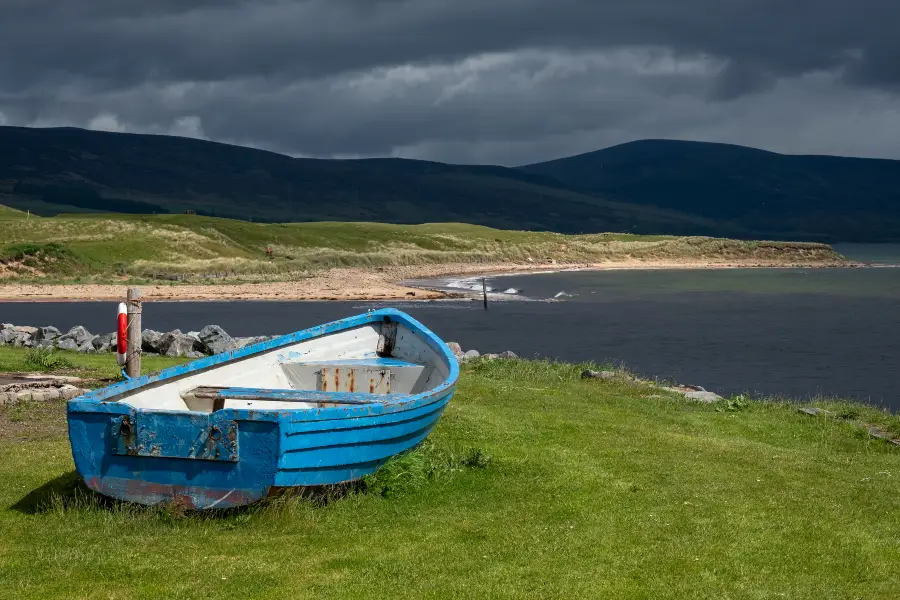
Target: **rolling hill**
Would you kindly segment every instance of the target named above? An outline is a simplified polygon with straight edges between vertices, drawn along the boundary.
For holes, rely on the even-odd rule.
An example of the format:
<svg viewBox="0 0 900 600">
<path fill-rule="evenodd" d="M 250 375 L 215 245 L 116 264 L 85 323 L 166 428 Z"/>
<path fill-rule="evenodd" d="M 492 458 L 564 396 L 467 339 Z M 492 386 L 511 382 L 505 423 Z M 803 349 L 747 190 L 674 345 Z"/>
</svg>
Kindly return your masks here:
<svg viewBox="0 0 900 600">
<path fill-rule="evenodd" d="M 49 216 L 67 212 L 183 213 L 189 209 L 203 215 L 272 222 L 335 221 L 371 221 L 402 224 L 430 222 L 464 222 L 508 229 L 550 230 L 567 233 L 621 231 L 636 233 L 716 233 L 716 223 L 671 211 L 611 202 L 597 195 L 576 193 L 545 177 L 515 169 L 487 166 L 463 166 L 404 159 L 339 160 L 300 159 L 262 150 L 179 137 L 98 132 L 71 128 L 40 129 L 0 127 L 0 204 Z"/>
<path fill-rule="evenodd" d="M 721 223 L 725 227 L 749 229 L 759 237 L 813 239 L 824 241 L 900 241 L 900 161 L 822 156 L 785 155 L 735 145 L 667 140 L 642 140 L 572 157 L 521 167 L 522 172 L 553 178 L 571 190 L 642 206 L 674 209 Z"/>
<path fill-rule="evenodd" d="M 547 230 L 567 233 L 616 232 L 826 241 L 900 241 L 900 161 L 814 156 L 793 156 L 722 144 L 653 140 L 629 143 L 586 154 L 517 168 L 457 165 L 404 159 L 329 160 L 296 158 L 257 149 L 179 137 L 89 131 L 80 129 L 0 127 L 0 204 L 46 216 L 73 212 L 186 213 L 268 222 L 367 221 L 390 223 L 463 222 L 505 229 Z"/>
</svg>

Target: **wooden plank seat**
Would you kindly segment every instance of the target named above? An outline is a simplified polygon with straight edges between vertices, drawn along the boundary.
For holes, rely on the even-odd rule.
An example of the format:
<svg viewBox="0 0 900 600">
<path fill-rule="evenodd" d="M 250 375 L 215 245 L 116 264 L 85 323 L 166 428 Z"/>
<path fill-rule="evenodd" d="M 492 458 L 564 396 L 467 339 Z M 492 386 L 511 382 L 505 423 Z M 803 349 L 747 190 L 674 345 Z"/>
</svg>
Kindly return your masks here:
<svg viewBox="0 0 900 600">
<path fill-rule="evenodd" d="M 223 409 L 225 400 L 290 402 L 305 403 L 316 403 L 322 405 L 362 405 L 395 402 L 401 402 L 410 397 L 410 394 L 396 393 L 382 394 L 342 392 L 326 392 L 314 390 L 280 389 L 229 387 L 199 386 L 181 394 L 183 398 L 188 399 L 192 398 L 209 400 L 213 400 L 213 410 Z"/>
</svg>

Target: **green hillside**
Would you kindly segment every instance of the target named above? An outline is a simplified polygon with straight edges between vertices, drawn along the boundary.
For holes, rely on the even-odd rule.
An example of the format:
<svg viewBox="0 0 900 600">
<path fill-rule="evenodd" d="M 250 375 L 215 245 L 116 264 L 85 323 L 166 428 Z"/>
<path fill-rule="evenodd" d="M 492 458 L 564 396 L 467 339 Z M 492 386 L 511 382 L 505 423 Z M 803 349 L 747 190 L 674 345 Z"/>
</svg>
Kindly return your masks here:
<svg viewBox="0 0 900 600">
<path fill-rule="evenodd" d="M 713 233 L 714 223 L 672 211 L 622 204 L 569 190 L 544 177 L 502 167 L 453 165 L 401 159 L 345 160 L 297 159 L 266 151 L 186 138 L 89 131 L 71 128 L 43 129 L 0 127 L 0 203 L 46 216 L 71 212 L 176 213 L 192 210 L 205 215 L 267 222 L 336 221 L 364 221 L 393 223 L 466 222 L 502 228 L 569 232 L 628 231 L 636 233 Z"/>
<path fill-rule="evenodd" d="M 68 213 L 180 214 L 190 211 L 203 215 L 261 222 L 349 221 L 403 224 L 467 222 L 501 229 L 587 233 L 610 231 L 643 234 L 692 235 L 753 239 L 836 241 L 900 241 L 900 161 L 814 156 L 790 156 L 724 144 L 652 140 L 630 143 L 583 155 L 518 168 L 460 165 L 401 159 L 335 160 L 302 159 L 250 148 L 186 138 L 89 131 L 79 129 L 0 127 L 0 204 L 46 216 Z"/>
<path fill-rule="evenodd" d="M 828 241 L 900 241 L 900 161 L 820 156 L 783 155 L 735 145 L 667 140 L 643 140 L 581 155 L 522 167 L 522 172 L 551 177 L 571 189 L 641 206 L 677 210 L 720 223 L 725 228 L 740 228 L 750 230 L 765 238 L 818 239 Z"/>
<path fill-rule="evenodd" d="M 124 276 L 142 278 L 177 275 L 207 276 L 224 274 L 245 279 L 290 279 L 331 267 L 346 266 L 377 267 L 455 263 L 575 263 L 649 259 L 673 261 L 699 259 L 714 261 L 833 262 L 841 260 L 830 247 L 821 244 L 748 242 L 701 237 L 639 236 L 628 234 L 567 235 L 558 233 L 499 230 L 477 225 L 450 223 L 414 225 L 344 222 L 288 223 L 259 223 L 194 215 L 66 215 L 48 218 L 34 217 L 23 219 L 18 212 L 0 213 L 0 276 L 29 279 Z M 266 255 L 267 247 L 274 251 L 271 259 Z"/>
</svg>

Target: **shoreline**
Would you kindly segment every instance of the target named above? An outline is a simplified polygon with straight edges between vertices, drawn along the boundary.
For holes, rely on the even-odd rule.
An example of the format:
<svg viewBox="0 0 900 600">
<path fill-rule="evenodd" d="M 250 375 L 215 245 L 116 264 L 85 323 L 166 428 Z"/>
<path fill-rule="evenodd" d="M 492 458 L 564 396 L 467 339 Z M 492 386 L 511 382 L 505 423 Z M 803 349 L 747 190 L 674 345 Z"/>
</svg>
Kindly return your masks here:
<svg viewBox="0 0 900 600">
<path fill-rule="evenodd" d="M 299 280 L 263 283 L 176 284 L 82 283 L 0 283 L 0 302 L 120 301 L 127 286 L 140 287 L 145 301 L 224 301 L 247 300 L 290 301 L 379 301 L 398 300 L 413 301 L 464 298 L 472 294 L 461 288 L 459 293 L 430 289 L 422 286 L 425 280 L 454 277 L 461 280 L 479 276 L 492 277 L 563 272 L 632 270 L 685 270 L 783 268 L 868 268 L 868 264 L 851 261 L 798 261 L 794 262 L 750 260 L 742 261 L 679 260 L 670 261 L 634 259 L 599 263 L 454 263 L 365 269 L 356 267 L 336 268 Z"/>
</svg>

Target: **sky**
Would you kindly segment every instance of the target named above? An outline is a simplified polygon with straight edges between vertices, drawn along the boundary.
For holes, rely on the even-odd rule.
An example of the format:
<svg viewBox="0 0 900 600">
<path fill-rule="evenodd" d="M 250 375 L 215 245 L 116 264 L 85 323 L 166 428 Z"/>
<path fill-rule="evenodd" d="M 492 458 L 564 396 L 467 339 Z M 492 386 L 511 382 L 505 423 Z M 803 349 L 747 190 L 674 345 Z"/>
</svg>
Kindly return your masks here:
<svg viewBox="0 0 900 600">
<path fill-rule="evenodd" d="M 299 156 L 338 157 L 394 156 L 462 163 L 520 165 L 586 152 L 637 139 L 662 138 L 728 142 L 788 153 L 832 154 L 900 159 L 900 0 L 77 0 L 0 0 L 0 125 L 75 126 L 99 130 L 180 135 L 252 146 Z"/>
</svg>

